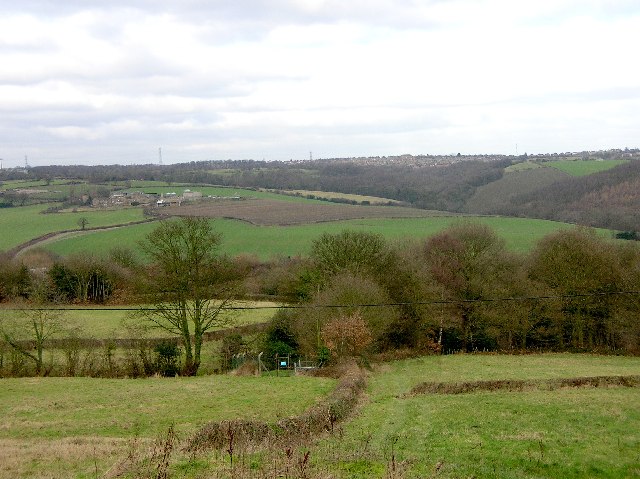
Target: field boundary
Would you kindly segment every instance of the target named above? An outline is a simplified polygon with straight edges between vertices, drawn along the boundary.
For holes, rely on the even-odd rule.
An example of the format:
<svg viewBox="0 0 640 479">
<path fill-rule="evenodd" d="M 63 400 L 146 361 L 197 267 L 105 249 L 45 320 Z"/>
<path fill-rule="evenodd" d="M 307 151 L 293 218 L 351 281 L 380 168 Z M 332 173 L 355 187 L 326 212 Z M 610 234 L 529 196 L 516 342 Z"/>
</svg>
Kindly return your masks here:
<svg viewBox="0 0 640 479">
<path fill-rule="evenodd" d="M 233 446 L 254 447 L 268 447 L 274 444 L 286 444 L 306 442 L 324 432 L 333 432 L 335 426 L 346 419 L 354 410 L 366 386 L 365 372 L 355 362 L 347 364 L 336 387 L 327 399 L 309 409 L 300 415 L 282 419 L 274 423 L 241 419 L 212 422 L 205 425 L 189 439 L 183 449 L 191 453 L 205 451 L 211 449 L 222 449 L 233 450 Z"/>
<path fill-rule="evenodd" d="M 551 391 L 560 389 L 575 388 L 633 387 L 640 387 L 640 375 L 623 375 L 621 376 L 604 376 L 580 377 L 540 380 L 488 380 L 450 383 L 446 382 L 423 382 L 413 387 L 410 392 L 399 397 L 403 398 L 429 394 L 448 394 L 452 395 L 478 392 L 497 391 L 519 392 L 537 390 Z"/>
<path fill-rule="evenodd" d="M 180 343 L 180 339 L 176 337 L 153 337 L 131 338 L 117 338 L 99 339 L 88 337 L 83 337 L 79 338 L 52 338 L 48 339 L 43 343 L 46 348 L 60 349 L 68 345 L 70 341 L 74 341 L 78 347 L 87 348 L 101 348 L 109 346 L 113 346 L 118 348 L 129 349 L 137 348 L 142 344 L 153 346 L 164 343 Z M 269 327 L 269 322 L 260 322 L 211 331 L 204 333 L 202 338 L 206 341 L 217 341 L 234 334 L 246 335 L 264 332 Z M 15 342 L 30 349 L 35 348 L 35 342 L 32 340 L 20 340 Z M 192 334 L 191 338 L 193 341 L 194 337 Z"/>
</svg>

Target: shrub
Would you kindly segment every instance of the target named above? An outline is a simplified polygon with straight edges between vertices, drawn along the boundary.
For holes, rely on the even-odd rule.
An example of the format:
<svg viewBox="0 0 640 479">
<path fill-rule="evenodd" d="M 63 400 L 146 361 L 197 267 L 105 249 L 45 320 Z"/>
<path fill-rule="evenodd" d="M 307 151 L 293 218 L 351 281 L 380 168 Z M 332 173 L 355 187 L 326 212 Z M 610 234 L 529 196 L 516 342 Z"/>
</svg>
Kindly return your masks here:
<svg viewBox="0 0 640 479">
<path fill-rule="evenodd" d="M 165 342 L 158 343 L 154 349 L 157 355 L 156 362 L 158 371 L 162 376 L 169 377 L 176 376 L 180 370 L 180 364 L 179 360 L 181 352 L 178 346 L 173 342 L 165 341 Z"/>
<path fill-rule="evenodd" d="M 265 334 L 265 337 L 262 345 L 264 354 L 265 362 L 269 368 L 275 367 L 275 356 L 290 356 L 297 357 L 299 345 L 297 338 L 292 327 L 293 315 L 287 310 L 279 310 L 274 316 Z"/>
</svg>

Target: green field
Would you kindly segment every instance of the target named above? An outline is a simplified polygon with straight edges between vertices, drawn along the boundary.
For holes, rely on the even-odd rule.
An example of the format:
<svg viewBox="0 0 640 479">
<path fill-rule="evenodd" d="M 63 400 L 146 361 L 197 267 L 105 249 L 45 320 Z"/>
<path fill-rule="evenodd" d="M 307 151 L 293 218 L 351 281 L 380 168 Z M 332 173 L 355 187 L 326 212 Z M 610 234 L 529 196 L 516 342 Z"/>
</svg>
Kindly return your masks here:
<svg viewBox="0 0 640 479">
<path fill-rule="evenodd" d="M 545 162 L 544 165 L 558 169 L 572 176 L 585 176 L 610 169 L 622 164 L 628 163 L 628 160 L 562 160 Z"/>
<path fill-rule="evenodd" d="M 200 185 L 174 185 L 170 186 L 150 185 L 141 182 L 140 186 L 130 188 L 123 191 L 141 191 L 147 193 L 155 193 L 160 194 L 175 193 L 181 196 L 186 189 L 190 190 L 194 192 L 200 192 L 203 196 L 224 197 L 238 196 L 244 198 L 273 199 L 289 202 L 318 202 L 322 200 L 307 199 L 303 197 L 284 195 L 267 191 L 229 187 L 206 186 Z"/>
<path fill-rule="evenodd" d="M 307 254 L 313 241 L 323 233 L 337 233 L 345 229 L 350 229 L 378 233 L 392 241 L 401 240 L 405 238 L 417 239 L 431 236 L 461 219 L 452 217 L 434 217 L 429 218 L 374 219 L 342 221 L 292 226 L 254 226 L 240 221 L 221 219 L 212 220 L 215 230 L 223 234 L 221 250 L 229 255 L 252 254 L 262 259 L 267 259 L 278 255 L 291 256 Z M 107 253 L 114 245 L 127 246 L 135 250 L 138 241 L 155 228 L 155 224 L 143 224 L 108 231 L 92 232 L 48 243 L 45 248 L 62 256 L 81 251 Z M 493 217 L 479 217 L 472 220 L 494 227 L 497 234 L 504 238 L 510 251 L 527 252 L 543 237 L 560 229 L 573 227 L 567 224 L 543 220 Z M 606 230 L 599 230 L 604 236 L 610 235 Z"/>
<path fill-rule="evenodd" d="M 189 378 L 105 379 L 83 378 L 47 378 L 3 379 L 0 391 L 0 415 L 3 419 L 0 438 L 57 438 L 73 436 L 125 437 L 135 435 L 152 436 L 174 423 L 180 432 L 190 432 L 208 421 L 238 418 L 273 420 L 293 414 L 299 414 L 330 391 L 336 381 L 324 378 L 297 377 L 283 378 L 238 377 L 220 375 Z M 277 396 L 277 401 L 268 400 Z"/>
<path fill-rule="evenodd" d="M 494 478 L 637 477 L 640 473 L 640 389 L 625 388 L 584 389 L 518 392 L 489 392 L 454 395 L 427 395 L 403 397 L 412 387 L 424 381 L 450 382 L 489 379 L 541 379 L 583 376 L 640 374 L 640 358 L 561 354 L 519 356 L 471 355 L 433 356 L 381 365 L 371 377 L 368 393 L 369 401 L 357 418 L 347 425 L 341 438 L 331 438 L 321 443 L 319 463 L 331 464 L 330 468 L 348 473 L 344 477 L 384 477 L 391 465 L 392 446 L 396 465 L 404 473 L 399 477 Z"/>
<path fill-rule="evenodd" d="M 87 228 L 127 223 L 144 219 L 141 208 L 134 208 L 111 210 L 98 210 L 58 213 L 45 214 L 41 213 L 50 205 L 33 205 L 21 207 L 0 209 L 0 229 L 3 233 L 0 237 L 0 251 L 7 250 L 44 234 L 56 231 L 75 229 L 79 229 L 78 220 L 83 217 L 88 220 Z"/>
<path fill-rule="evenodd" d="M 304 477 L 383 478 L 397 477 L 408 478 L 436 477 L 453 478 L 528 478 L 637 477 L 640 473 L 640 389 L 620 387 L 546 390 L 405 396 L 413 386 L 424 381 L 454 382 L 487 379 L 540 379 L 606 375 L 640 375 L 640 358 L 573 354 L 542 354 L 517 356 L 491 355 L 433 356 L 373 365 L 366 394 L 354 417 L 315 443 L 304 445 L 299 454 L 309 450 L 311 461 Z M 300 377 L 272 378 L 214 376 L 193 378 L 122 380 L 75 378 L 2 379 L 0 401 L 0 477 L 101 477 L 107 470 L 126 458 L 134 437 L 145 443 L 174 423 L 182 442 L 207 421 L 247 417 L 275 423 L 281 417 L 297 414 L 326 395 L 336 382 L 332 380 Z M 274 475 L 275 462 L 284 460 L 283 449 L 277 448 L 268 453 L 236 449 L 237 469 L 232 475 L 226 453 L 182 454 L 179 441 L 172 463 L 171 477 L 301 477 L 291 474 Z"/>
<path fill-rule="evenodd" d="M 118 339 L 131 337 L 126 326 L 133 327 L 141 321 L 134 316 L 135 306 L 102 308 L 89 306 L 70 309 L 63 309 L 58 312 L 65 329 L 77 331 L 78 337 L 100 339 Z M 243 309 L 230 309 L 222 313 L 221 318 L 228 318 L 232 321 L 231 326 L 241 326 L 266 322 L 272 317 L 277 307 L 275 303 L 264 301 L 237 301 L 232 307 Z M 7 319 L 23 320 L 25 316 L 20 310 L 7 308 L 0 308 L 0 324 Z M 149 331 L 149 335 L 153 337 L 164 337 L 170 335 L 162 330 L 157 329 Z"/>
<path fill-rule="evenodd" d="M 33 477 L 79 478 L 102 477 L 115 464 L 125 459 L 133 444 L 140 442 L 145 451 L 152 439 L 172 424 L 181 439 L 209 421 L 240 417 L 274 421 L 292 414 L 298 414 L 330 392 L 334 380 L 307 377 L 267 378 L 220 376 L 192 378 L 109 379 L 67 378 L 2 379 L 0 391 L 0 478 Z"/>
</svg>

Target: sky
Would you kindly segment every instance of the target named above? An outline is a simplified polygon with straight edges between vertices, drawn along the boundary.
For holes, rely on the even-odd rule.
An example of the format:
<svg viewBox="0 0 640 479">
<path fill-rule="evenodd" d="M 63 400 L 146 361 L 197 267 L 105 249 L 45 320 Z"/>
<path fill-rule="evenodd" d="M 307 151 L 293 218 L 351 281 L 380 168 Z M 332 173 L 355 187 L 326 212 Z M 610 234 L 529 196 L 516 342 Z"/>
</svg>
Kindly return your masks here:
<svg viewBox="0 0 640 479">
<path fill-rule="evenodd" d="M 232 159 L 279 160 L 410 154 L 524 154 L 640 147 L 640 2 L 636 0 L 373 0 L 108 0 L 0 0 L 0 156 L 4 167 L 62 164 L 132 164 L 163 163 Z"/>
</svg>

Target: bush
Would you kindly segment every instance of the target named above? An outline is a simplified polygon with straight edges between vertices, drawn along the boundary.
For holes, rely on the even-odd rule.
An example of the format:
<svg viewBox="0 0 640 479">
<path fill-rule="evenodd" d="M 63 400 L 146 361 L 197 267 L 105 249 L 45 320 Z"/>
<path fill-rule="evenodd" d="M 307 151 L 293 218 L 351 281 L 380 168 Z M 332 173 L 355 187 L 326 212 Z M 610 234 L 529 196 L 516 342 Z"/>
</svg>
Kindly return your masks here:
<svg viewBox="0 0 640 479">
<path fill-rule="evenodd" d="M 157 355 L 156 362 L 157 366 L 157 370 L 162 376 L 169 377 L 177 376 L 180 370 L 180 364 L 179 360 L 181 352 L 179 347 L 174 342 L 160 342 L 154 349 Z"/>
<path fill-rule="evenodd" d="M 286 310 L 279 310 L 274 316 L 265 334 L 265 338 L 262 345 L 264 354 L 264 361 L 268 368 L 273 368 L 276 366 L 275 361 L 275 356 L 291 356 L 292 360 L 298 356 L 298 350 L 299 346 L 297 338 L 292 327 L 292 314 Z"/>
<path fill-rule="evenodd" d="M 0 258 L 0 301 L 9 300 L 14 300 L 20 298 L 26 298 L 32 282 L 28 268 L 23 264 L 18 263 L 6 257 Z"/>
</svg>

